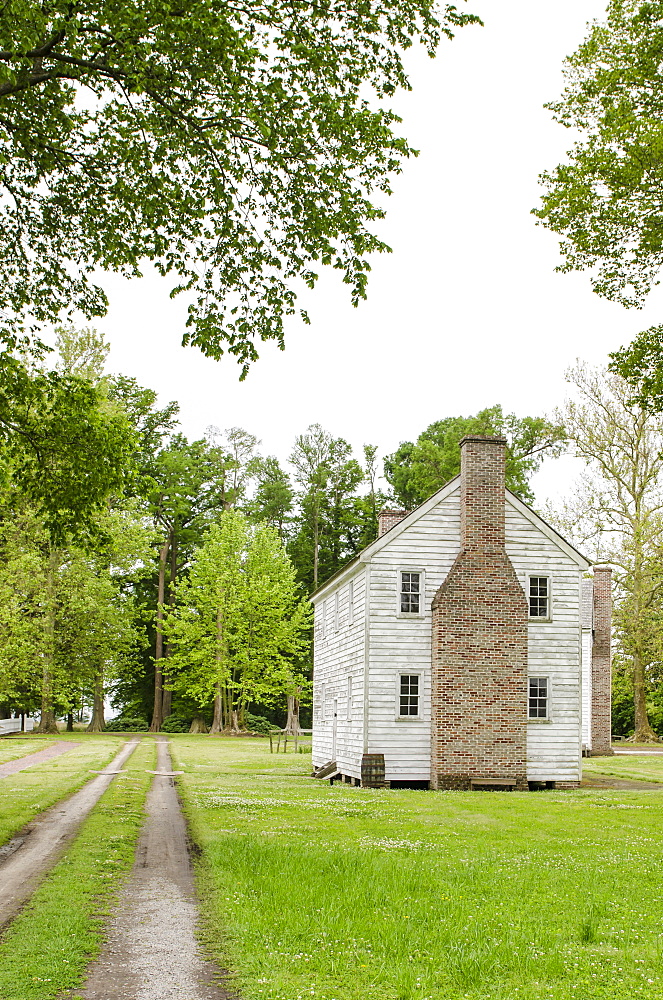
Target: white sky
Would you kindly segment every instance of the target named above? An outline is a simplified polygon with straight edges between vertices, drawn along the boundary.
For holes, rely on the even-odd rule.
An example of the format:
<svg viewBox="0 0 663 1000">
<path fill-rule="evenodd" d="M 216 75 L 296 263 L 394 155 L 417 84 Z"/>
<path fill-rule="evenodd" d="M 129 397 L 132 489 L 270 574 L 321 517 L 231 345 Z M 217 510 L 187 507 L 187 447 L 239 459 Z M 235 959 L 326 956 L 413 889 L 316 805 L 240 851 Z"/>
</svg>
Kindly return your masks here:
<svg viewBox="0 0 663 1000">
<path fill-rule="evenodd" d="M 107 318 L 97 324 L 112 342 L 109 370 L 123 372 L 180 404 L 183 429 L 191 438 L 202 436 L 207 425 L 240 426 L 262 438 L 262 452 L 286 460 L 295 436 L 315 421 L 360 449 L 363 442 L 377 444 L 383 456 L 443 416 L 473 413 L 497 402 L 520 415 L 541 414 L 563 401 L 566 391 L 563 371 L 578 357 L 600 365 L 608 353 L 663 317 L 663 293 L 656 291 L 643 311 L 627 311 L 592 294 L 587 276 L 555 274 L 558 241 L 529 214 L 539 199 L 538 173 L 558 163 L 573 138 L 553 121 L 542 105 L 560 94 L 562 60 L 583 40 L 586 22 L 604 16 L 603 0 L 471 0 L 467 8 L 482 15 L 486 27 L 467 27 L 431 61 L 422 51 L 409 54 L 413 91 L 397 99 L 404 134 L 421 153 L 397 180 L 380 233 L 394 252 L 374 258 L 368 301 L 355 310 L 337 273 L 326 274 L 304 302 L 313 325 L 289 322 L 285 353 L 267 344 L 247 380 L 240 384 L 234 360 L 207 360 L 196 349 L 180 347 L 185 308 L 167 297 L 169 285 L 154 275 L 130 282 L 111 276 L 103 281 L 112 303 Z M 539 500 L 567 489 L 573 461 L 566 459 L 545 465 L 535 484 Z"/>
</svg>

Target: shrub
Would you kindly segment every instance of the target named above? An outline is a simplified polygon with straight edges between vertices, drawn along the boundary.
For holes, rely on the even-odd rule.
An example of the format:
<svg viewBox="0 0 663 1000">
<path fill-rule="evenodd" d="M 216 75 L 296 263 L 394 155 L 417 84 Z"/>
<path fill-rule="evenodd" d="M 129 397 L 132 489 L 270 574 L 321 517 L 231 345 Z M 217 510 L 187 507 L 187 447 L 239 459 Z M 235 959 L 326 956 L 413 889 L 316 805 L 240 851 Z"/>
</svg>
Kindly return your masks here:
<svg viewBox="0 0 663 1000">
<path fill-rule="evenodd" d="M 105 732 L 143 732 L 149 729 L 148 723 L 144 718 L 134 717 L 124 717 L 120 716 L 106 723 L 105 728 Z"/>
<path fill-rule="evenodd" d="M 163 721 L 161 728 L 161 732 L 172 733 L 188 733 L 191 725 L 191 719 L 175 715 L 171 715 Z"/>
<path fill-rule="evenodd" d="M 251 732 L 260 734 L 261 735 L 268 735 L 276 730 L 278 727 L 271 723 L 265 717 L 257 716 L 247 713 L 245 717 L 246 728 Z"/>
</svg>

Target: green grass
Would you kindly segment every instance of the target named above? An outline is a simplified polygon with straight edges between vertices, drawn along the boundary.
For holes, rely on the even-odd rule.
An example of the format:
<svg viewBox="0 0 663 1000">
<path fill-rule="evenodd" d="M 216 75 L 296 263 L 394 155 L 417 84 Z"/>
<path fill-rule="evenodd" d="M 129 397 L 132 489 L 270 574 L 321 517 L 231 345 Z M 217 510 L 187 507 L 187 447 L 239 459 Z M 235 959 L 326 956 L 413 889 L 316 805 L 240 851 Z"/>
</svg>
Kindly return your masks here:
<svg viewBox="0 0 663 1000">
<path fill-rule="evenodd" d="M 102 938 L 103 920 L 133 862 L 136 841 L 145 818 L 143 806 L 152 777 L 144 771 L 155 766 L 156 755 L 154 743 L 150 740 L 140 745 L 128 762 L 129 775 L 115 780 L 85 821 L 74 843 L 37 890 L 28 906 L 11 925 L 0 943 L 0 1000 L 46 1000 L 60 996 L 62 990 L 80 987 L 88 963 L 98 952 Z"/>
<path fill-rule="evenodd" d="M 58 737 L 21 735 L 7 735 L 0 738 L 0 764 L 15 760 L 20 757 L 38 752 L 51 746 L 57 741 Z"/>
<path fill-rule="evenodd" d="M 647 755 L 637 756 L 629 754 L 621 756 L 587 758 L 583 761 L 585 773 L 591 776 L 592 774 L 612 776 L 621 778 L 663 783 L 663 755 Z"/>
<path fill-rule="evenodd" d="M 80 744 L 62 755 L 11 776 L 0 778 L 0 844 L 4 843 L 39 813 L 75 791 L 93 776 L 90 771 L 103 769 L 126 741 L 126 737 L 108 736 L 82 736 L 69 737 Z M 34 750 L 42 748 L 35 740 Z"/>
<path fill-rule="evenodd" d="M 185 771 L 179 783 L 194 838 L 201 849 L 198 873 L 207 944 L 219 962 L 232 969 L 244 1000 L 556 1000 L 650 1000 L 663 998 L 662 930 L 663 894 L 663 792 L 589 790 L 531 793 L 476 793 L 361 790 L 308 779 L 310 756 L 272 756 L 261 742 L 182 736 L 173 739 L 175 765 Z"/>
</svg>

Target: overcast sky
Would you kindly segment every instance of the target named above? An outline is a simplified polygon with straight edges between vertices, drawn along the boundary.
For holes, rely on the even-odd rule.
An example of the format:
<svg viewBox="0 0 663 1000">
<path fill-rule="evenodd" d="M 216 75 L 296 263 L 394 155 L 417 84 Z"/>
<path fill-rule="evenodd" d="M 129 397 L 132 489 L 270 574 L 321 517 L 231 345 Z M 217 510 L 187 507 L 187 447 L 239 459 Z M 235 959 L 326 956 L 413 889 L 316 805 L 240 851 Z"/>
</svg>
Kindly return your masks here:
<svg viewBox="0 0 663 1000">
<path fill-rule="evenodd" d="M 183 429 L 190 437 L 201 437 L 208 425 L 244 427 L 262 439 L 262 452 L 287 459 L 294 437 L 315 421 L 360 449 L 363 442 L 377 444 L 383 456 L 443 416 L 469 414 L 497 402 L 520 415 L 540 414 L 560 403 L 566 394 L 564 371 L 578 357 L 600 365 L 613 350 L 663 317 L 663 294 L 655 291 L 644 311 L 627 311 L 592 294 L 587 276 L 555 274 L 558 241 L 529 214 L 539 197 L 538 173 L 560 161 L 573 139 L 542 106 L 562 91 L 562 61 L 584 38 L 586 22 L 604 15 L 602 0 L 471 0 L 467 8 L 481 14 L 486 27 L 465 27 L 452 43 L 443 43 L 435 61 L 416 51 L 407 57 L 414 89 L 397 100 L 404 134 L 421 153 L 398 177 L 380 233 L 394 252 L 374 258 L 368 301 L 353 310 L 337 272 L 326 275 L 304 302 L 313 324 L 288 323 L 285 353 L 267 345 L 246 381 L 240 384 L 235 362 L 207 360 L 194 349 L 180 347 L 185 307 L 168 299 L 168 285 L 153 275 L 129 282 L 112 277 L 103 280 L 112 304 L 107 318 L 97 324 L 112 342 L 110 369 L 128 374 L 180 404 Z M 568 487 L 569 462 L 551 462 L 536 479 L 538 501 Z"/>
</svg>

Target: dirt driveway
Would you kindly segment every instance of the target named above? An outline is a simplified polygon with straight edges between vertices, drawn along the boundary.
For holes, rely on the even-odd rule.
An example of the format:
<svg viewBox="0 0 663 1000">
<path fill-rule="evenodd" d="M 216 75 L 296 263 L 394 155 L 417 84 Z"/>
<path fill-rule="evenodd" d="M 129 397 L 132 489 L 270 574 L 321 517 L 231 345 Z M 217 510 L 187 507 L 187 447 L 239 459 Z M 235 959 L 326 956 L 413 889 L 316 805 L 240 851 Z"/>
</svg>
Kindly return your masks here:
<svg viewBox="0 0 663 1000">
<path fill-rule="evenodd" d="M 201 957 L 195 934 L 198 917 L 185 825 L 171 771 L 171 764 L 166 740 L 158 738 L 158 769 L 147 799 L 147 820 L 142 832 L 131 877 L 122 892 L 107 929 L 107 942 L 98 960 L 91 966 L 86 986 L 67 995 L 93 1000 L 232 1000 L 232 995 L 213 982 L 220 975 L 215 965 Z"/>
</svg>

